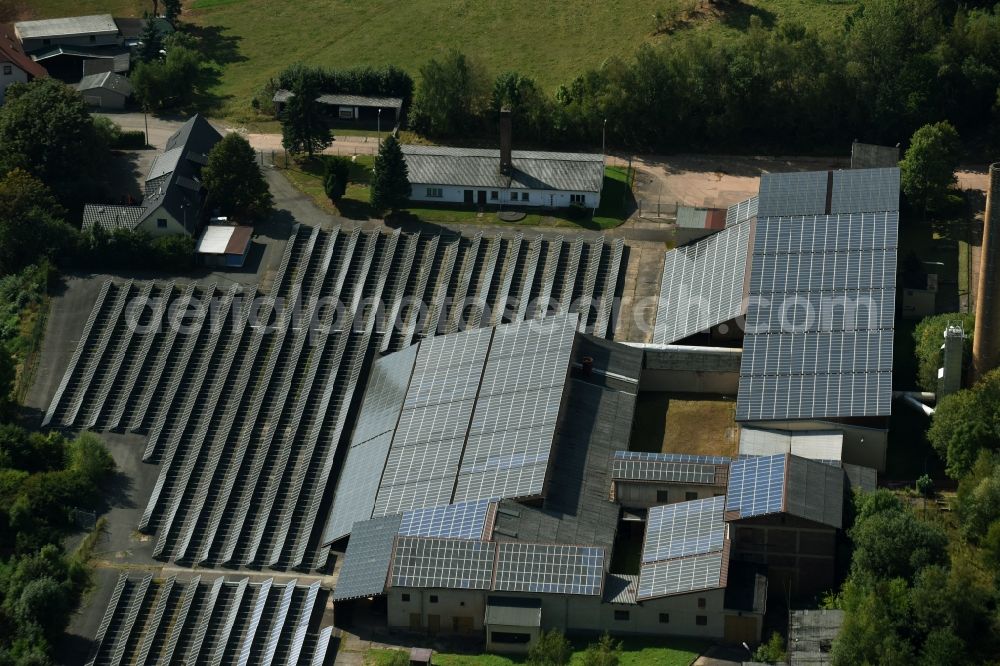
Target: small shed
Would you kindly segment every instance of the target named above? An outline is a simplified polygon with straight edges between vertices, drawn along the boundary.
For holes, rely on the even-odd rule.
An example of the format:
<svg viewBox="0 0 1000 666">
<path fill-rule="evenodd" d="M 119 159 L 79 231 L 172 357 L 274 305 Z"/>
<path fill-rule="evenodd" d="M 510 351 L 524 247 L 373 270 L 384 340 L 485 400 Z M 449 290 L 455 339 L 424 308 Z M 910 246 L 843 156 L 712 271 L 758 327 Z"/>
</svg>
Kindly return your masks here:
<svg viewBox="0 0 1000 666">
<path fill-rule="evenodd" d="M 88 105 L 100 108 L 111 109 L 122 109 L 133 92 L 132 86 L 126 77 L 112 72 L 105 72 L 86 76 L 76 86 Z"/>
<path fill-rule="evenodd" d="M 430 666 L 432 662 L 433 650 L 428 648 L 413 647 L 410 652 L 410 666 Z"/>
<path fill-rule="evenodd" d="M 208 266 L 239 268 L 243 266 L 249 250 L 251 237 L 253 231 L 252 227 L 226 224 L 210 224 L 204 229 L 196 247 L 196 253 L 200 262 Z"/>
</svg>

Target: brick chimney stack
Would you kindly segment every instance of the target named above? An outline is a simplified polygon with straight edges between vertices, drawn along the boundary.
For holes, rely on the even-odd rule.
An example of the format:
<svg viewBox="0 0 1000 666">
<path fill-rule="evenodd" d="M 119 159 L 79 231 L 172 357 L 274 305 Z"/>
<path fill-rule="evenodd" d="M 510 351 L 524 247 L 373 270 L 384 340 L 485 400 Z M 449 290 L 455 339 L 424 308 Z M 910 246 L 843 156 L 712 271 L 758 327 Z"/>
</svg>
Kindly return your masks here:
<svg viewBox="0 0 1000 666">
<path fill-rule="evenodd" d="M 505 106 L 501 109 L 500 114 L 499 126 L 500 134 L 500 172 L 504 174 L 509 174 L 512 169 L 512 133 L 511 112 L 510 108 Z"/>
<path fill-rule="evenodd" d="M 976 298 L 976 316 L 973 343 L 973 382 L 981 378 L 984 374 L 1000 365 L 1000 226 L 994 230 L 991 225 L 1000 225 L 1000 162 L 991 165 L 989 171 L 989 181 L 983 230 L 980 270 Z"/>
</svg>

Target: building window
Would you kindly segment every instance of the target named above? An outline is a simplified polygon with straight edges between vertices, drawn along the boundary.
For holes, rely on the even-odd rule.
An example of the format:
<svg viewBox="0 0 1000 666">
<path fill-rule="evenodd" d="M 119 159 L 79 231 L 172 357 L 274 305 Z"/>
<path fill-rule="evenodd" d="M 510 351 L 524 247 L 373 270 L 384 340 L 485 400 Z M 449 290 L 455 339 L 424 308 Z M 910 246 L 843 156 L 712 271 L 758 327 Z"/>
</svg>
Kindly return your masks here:
<svg viewBox="0 0 1000 666">
<path fill-rule="evenodd" d="M 157 227 L 161 229 L 163 229 L 167 228 L 167 220 L 164 218 L 161 218 L 157 219 Z"/>
<path fill-rule="evenodd" d="M 531 638 L 530 634 L 517 632 L 506 632 L 492 631 L 490 634 L 490 639 L 492 643 L 511 644 L 526 644 L 530 642 Z"/>
<path fill-rule="evenodd" d="M 90 35 L 89 37 L 89 41 L 92 43 L 96 42 L 96 36 L 94 35 Z"/>
<path fill-rule="evenodd" d="M 8 64 L 4 64 L 3 67 L 3 75 L 8 76 L 12 75 L 12 65 Z"/>
<path fill-rule="evenodd" d="M 692 492 L 688 491 L 690 492 L 685 492 L 685 501 L 690 501 L 697 500 L 698 496 L 697 492 Z"/>
<path fill-rule="evenodd" d="M 704 615 L 696 615 L 695 620 L 697 626 L 707 626 L 708 622 L 707 623 L 708 618 Z"/>
<path fill-rule="evenodd" d="M 442 188 L 436 187 L 427 187 L 426 190 L 426 197 L 431 198 L 443 198 L 443 192 Z"/>
<path fill-rule="evenodd" d="M 659 622 L 665 624 L 669 623 L 670 619 L 669 618 L 669 613 L 659 613 Z"/>
<path fill-rule="evenodd" d="M 510 201 L 514 202 L 518 201 L 518 192 L 511 192 L 510 191 L 509 196 Z"/>
<path fill-rule="evenodd" d="M 706 608 L 706 598 L 700 597 L 697 600 L 697 608 L 702 609 Z"/>
<path fill-rule="evenodd" d="M 656 501 L 659 503 L 669 503 L 669 494 L 667 490 L 656 490 Z"/>
<path fill-rule="evenodd" d="M 403 593 L 401 596 L 403 602 L 409 602 L 410 600 L 410 594 L 408 593 Z"/>
<path fill-rule="evenodd" d="M 430 595 L 429 600 L 430 603 L 438 603 L 438 595 Z"/>
<path fill-rule="evenodd" d="M 614 619 L 621 621 L 629 621 L 629 611 L 621 610 L 614 610 Z"/>
<path fill-rule="evenodd" d="M 527 192 L 523 192 L 521 195 L 521 200 L 524 201 L 528 201 L 529 199 L 529 193 Z"/>
<path fill-rule="evenodd" d="M 495 201 L 499 199 L 499 192 L 497 191 L 491 191 L 490 195 L 490 199 Z"/>
<path fill-rule="evenodd" d="M 581 194 L 570 194 L 570 204 L 578 204 L 583 205 L 585 202 L 585 195 Z"/>
</svg>

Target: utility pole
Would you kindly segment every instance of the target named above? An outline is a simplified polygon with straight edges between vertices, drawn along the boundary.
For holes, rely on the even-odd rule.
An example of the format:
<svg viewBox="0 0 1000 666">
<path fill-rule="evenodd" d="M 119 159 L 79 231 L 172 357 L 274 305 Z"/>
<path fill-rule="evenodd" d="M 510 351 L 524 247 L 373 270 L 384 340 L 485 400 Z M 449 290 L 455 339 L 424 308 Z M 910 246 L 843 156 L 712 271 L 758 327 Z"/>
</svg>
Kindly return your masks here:
<svg viewBox="0 0 1000 666">
<path fill-rule="evenodd" d="M 603 121 L 602 130 L 602 157 L 606 151 L 606 129 L 607 121 L 606 117 Z"/>
<path fill-rule="evenodd" d="M 148 137 L 148 121 L 147 119 L 148 105 L 144 103 L 143 105 L 144 123 L 144 129 L 145 141 L 146 147 L 150 145 Z"/>
</svg>

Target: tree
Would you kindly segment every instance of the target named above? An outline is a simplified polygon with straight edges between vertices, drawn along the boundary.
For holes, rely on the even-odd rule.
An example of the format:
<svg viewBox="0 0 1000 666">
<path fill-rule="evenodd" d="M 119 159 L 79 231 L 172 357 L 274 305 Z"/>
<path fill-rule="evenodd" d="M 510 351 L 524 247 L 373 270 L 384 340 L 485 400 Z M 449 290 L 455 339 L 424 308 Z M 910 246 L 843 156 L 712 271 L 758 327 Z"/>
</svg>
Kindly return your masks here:
<svg viewBox="0 0 1000 666">
<path fill-rule="evenodd" d="M 91 193 L 107 162 L 108 148 L 95 128 L 88 110 L 78 92 L 54 78 L 43 78 L 24 84 L 13 84 L 7 90 L 5 103 L 0 109 L 0 174 L 19 168 L 44 182 L 64 205 L 80 204 Z"/>
<path fill-rule="evenodd" d="M 281 115 L 282 143 L 285 149 L 294 153 L 306 153 L 311 157 L 315 152 L 320 152 L 331 144 L 333 139 L 332 134 L 323 116 L 321 106 L 317 101 L 320 91 L 315 77 L 301 73 L 294 81 L 291 88 L 293 95 L 285 104 Z"/>
<path fill-rule="evenodd" d="M 760 645 L 753 654 L 753 661 L 768 663 L 784 663 L 786 658 L 784 641 L 781 635 L 777 632 L 773 632 L 767 642 Z"/>
<path fill-rule="evenodd" d="M 902 578 L 911 579 L 921 570 L 928 566 L 945 562 L 947 558 L 947 536 L 939 526 L 918 519 L 911 510 L 901 505 L 897 500 L 883 502 L 879 499 L 866 499 L 867 505 L 860 506 L 857 519 L 849 534 L 854 543 L 854 551 L 851 573 L 878 579 Z M 885 497 L 892 494 L 883 490 L 870 495 Z"/>
<path fill-rule="evenodd" d="M 155 17 L 146 15 L 142 32 L 140 36 L 140 45 L 137 53 L 139 62 L 149 62 L 158 61 L 162 58 L 163 42 L 162 35 L 157 27 Z"/>
<path fill-rule="evenodd" d="M 53 256 L 72 242 L 75 231 L 62 220 L 63 210 L 42 182 L 20 168 L 15 168 L 0 178 L 0 275 L 18 272 L 31 263 Z"/>
<path fill-rule="evenodd" d="M 532 666 L 562 666 L 569 663 L 572 652 L 571 644 L 559 630 L 555 629 L 541 633 L 535 643 L 529 648 L 527 656 L 527 663 Z"/>
<path fill-rule="evenodd" d="M 388 210 L 394 212 L 405 205 L 411 193 L 411 188 L 408 178 L 408 169 L 398 141 L 395 136 L 390 134 L 382 144 L 374 161 L 372 181 L 370 191 L 370 202 L 374 210 L 380 213 Z"/>
<path fill-rule="evenodd" d="M 983 376 L 972 388 L 961 390 L 945 397 L 938 403 L 927 435 L 928 439 L 947 464 L 946 470 L 952 478 L 961 478 L 971 469 L 981 451 L 996 451 L 1000 446 L 1000 369 L 995 369 Z"/>
<path fill-rule="evenodd" d="M 601 637 L 597 643 L 593 643 L 588 646 L 583 656 L 583 662 L 584 666 L 619 666 L 622 650 L 622 645 L 620 641 L 615 641 L 606 631 Z"/>
<path fill-rule="evenodd" d="M 483 68 L 458 51 L 452 50 L 440 60 L 432 59 L 421 68 L 421 81 L 416 94 L 410 119 L 416 129 L 430 135 L 440 136 L 461 134 L 474 128 L 488 100 L 489 85 Z"/>
<path fill-rule="evenodd" d="M 164 8 L 165 18 L 172 23 L 178 18 L 182 11 L 182 7 L 181 0 L 164 0 Z"/>
<path fill-rule="evenodd" d="M 174 33 L 165 40 L 166 57 L 137 63 L 130 77 L 135 98 L 145 108 L 151 110 L 186 106 L 194 100 L 199 90 L 203 69 L 203 58 L 197 49 L 197 41 L 184 33 Z"/>
<path fill-rule="evenodd" d="M 325 194 L 334 202 L 338 201 L 344 196 L 349 181 L 351 165 L 350 160 L 340 157 L 331 157 L 325 162 L 324 179 L 323 181 Z"/>
<path fill-rule="evenodd" d="M 6 418 L 10 413 L 13 402 L 12 394 L 16 377 L 16 367 L 14 359 L 5 346 L 0 342 L 0 418 Z M 4 454 L 2 436 L 2 429 L 7 426 L 0 426 L 0 467 L 4 466 L 3 461 Z"/>
<path fill-rule="evenodd" d="M 237 133 L 229 133 L 211 149 L 205 166 L 202 171 L 202 181 L 208 193 L 208 201 L 210 209 L 218 209 L 220 214 L 241 221 L 254 221 L 264 218 L 271 210 L 273 200 L 256 160 L 256 155 L 246 138 Z"/>
<path fill-rule="evenodd" d="M 962 326 L 965 333 L 963 359 L 968 362 L 971 358 L 972 339 L 975 314 L 971 313 L 946 313 L 923 318 L 914 330 L 915 352 L 918 361 L 917 384 L 924 390 L 933 392 L 937 390 L 937 379 L 938 371 L 943 362 L 941 349 L 945 330 L 951 324 L 956 323 Z"/>
<path fill-rule="evenodd" d="M 960 145 L 958 133 L 949 122 L 945 121 L 923 126 L 914 133 L 904 157 L 900 162 L 902 190 L 914 206 L 927 212 L 939 210 L 946 205 L 949 192 L 956 182 L 955 174 L 960 155 Z"/>
</svg>

